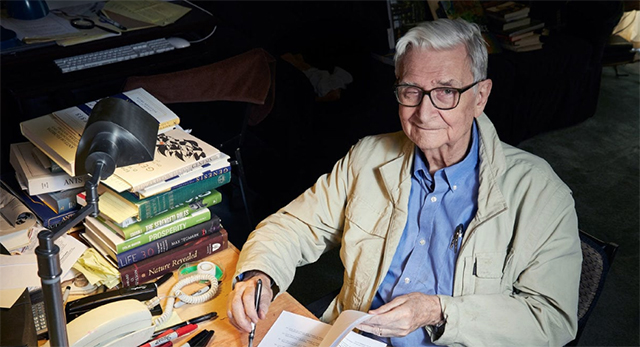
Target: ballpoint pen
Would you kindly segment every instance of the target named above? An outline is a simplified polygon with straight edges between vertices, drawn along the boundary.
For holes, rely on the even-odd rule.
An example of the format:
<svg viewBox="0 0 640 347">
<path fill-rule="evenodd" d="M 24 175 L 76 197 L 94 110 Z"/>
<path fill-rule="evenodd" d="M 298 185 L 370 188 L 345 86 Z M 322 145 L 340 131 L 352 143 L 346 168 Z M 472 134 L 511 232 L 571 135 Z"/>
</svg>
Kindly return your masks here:
<svg viewBox="0 0 640 347">
<path fill-rule="evenodd" d="M 255 300 L 255 304 L 256 312 L 259 313 L 260 296 L 261 296 L 262 283 L 261 279 L 258 279 L 256 287 Z M 249 338 L 248 347 L 252 347 L 253 345 L 253 341 L 255 333 L 256 324 L 252 322 L 251 324 L 252 326 L 251 333 L 250 331 Z"/>
</svg>

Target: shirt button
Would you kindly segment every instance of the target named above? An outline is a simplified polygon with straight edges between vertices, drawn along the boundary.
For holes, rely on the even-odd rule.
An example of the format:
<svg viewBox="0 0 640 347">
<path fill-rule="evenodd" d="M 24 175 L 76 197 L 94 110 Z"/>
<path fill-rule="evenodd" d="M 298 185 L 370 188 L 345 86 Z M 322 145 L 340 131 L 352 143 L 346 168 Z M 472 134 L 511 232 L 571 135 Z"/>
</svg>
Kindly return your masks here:
<svg viewBox="0 0 640 347">
<path fill-rule="evenodd" d="M 453 185 L 452 188 L 454 191 L 457 190 L 457 185 Z"/>
<path fill-rule="evenodd" d="M 419 242 L 420 245 L 425 245 L 426 243 L 427 242 L 423 239 L 422 238 Z"/>
<path fill-rule="evenodd" d="M 432 198 L 431 196 L 431 202 L 436 202 L 437 201 L 437 197 L 433 196 Z"/>
<path fill-rule="evenodd" d="M 409 284 L 410 282 L 410 280 L 407 276 L 404 280 L 405 284 Z"/>
</svg>

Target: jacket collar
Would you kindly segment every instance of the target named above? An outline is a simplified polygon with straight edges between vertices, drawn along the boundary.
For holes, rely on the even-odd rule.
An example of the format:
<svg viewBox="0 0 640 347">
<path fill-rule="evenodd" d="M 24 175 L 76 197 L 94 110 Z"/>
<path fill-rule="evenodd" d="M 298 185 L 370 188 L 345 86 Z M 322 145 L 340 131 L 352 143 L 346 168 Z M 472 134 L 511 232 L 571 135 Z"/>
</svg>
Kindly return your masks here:
<svg viewBox="0 0 640 347">
<path fill-rule="evenodd" d="M 506 202 L 497 182 L 498 178 L 506 171 L 506 163 L 502 144 L 493 125 L 484 113 L 476 119 L 480 143 L 479 154 L 480 160 L 479 177 L 478 210 L 473 224 L 479 224 L 507 209 Z M 396 208 L 406 211 L 407 205 L 403 203 L 406 197 L 401 197 L 401 191 L 410 191 L 412 169 L 414 157 L 415 144 L 403 133 L 399 132 L 398 136 L 401 140 L 400 149 L 398 156 L 381 165 L 379 171 L 383 182 Z"/>
<path fill-rule="evenodd" d="M 507 209 L 507 205 L 498 183 L 498 178 L 504 174 L 506 170 L 506 162 L 502 144 L 493 125 L 487 116 L 484 113 L 476 119 L 478 126 L 480 142 L 479 154 L 480 158 L 479 181 L 478 196 L 478 209 L 476 215 L 472 221 L 472 225 L 478 225 Z M 473 229 L 470 225 L 469 229 Z"/>
<path fill-rule="evenodd" d="M 396 207 L 406 211 L 406 206 L 400 203 L 401 198 L 400 194 L 405 188 L 410 191 L 412 169 L 414 157 L 413 152 L 416 145 L 402 132 L 398 132 L 398 136 L 401 142 L 400 146 L 400 150 L 397 157 L 388 161 L 379 167 L 379 171 L 383 182 L 391 199 Z"/>
</svg>

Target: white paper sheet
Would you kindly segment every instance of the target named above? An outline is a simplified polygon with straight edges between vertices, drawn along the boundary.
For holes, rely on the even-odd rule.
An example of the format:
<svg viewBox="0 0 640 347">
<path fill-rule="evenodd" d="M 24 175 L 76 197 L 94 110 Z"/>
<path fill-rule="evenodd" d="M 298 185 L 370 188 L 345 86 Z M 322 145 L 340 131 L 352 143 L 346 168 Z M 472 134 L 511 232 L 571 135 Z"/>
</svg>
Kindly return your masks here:
<svg viewBox="0 0 640 347">
<path fill-rule="evenodd" d="M 35 254 L 24 254 L 11 256 L 5 255 L 0 255 L 0 276 L 3 280 L 0 283 L 0 290 L 9 289 L 31 287 L 40 287 L 40 279 L 37 274 L 37 262 Z M 63 235 L 54 242 L 60 249 L 60 259 L 62 272 L 63 276 L 61 280 L 67 279 L 66 274 L 70 272 L 71 267 L 84 252 L 88 248 L 70 235 Z"/>
<path fill-rule="evenodd" d="M 383 343 L 358 334 L 352 331 L 356 325 L 371 316 L 363 312 L 349 310 L 342 313 L 333 326 L 322 322 L 286 311 L 282 312 L 274 324 L 265 336 L 258 347 L 374 347 L 383 347 L 387 346 Z"/>
</svg>

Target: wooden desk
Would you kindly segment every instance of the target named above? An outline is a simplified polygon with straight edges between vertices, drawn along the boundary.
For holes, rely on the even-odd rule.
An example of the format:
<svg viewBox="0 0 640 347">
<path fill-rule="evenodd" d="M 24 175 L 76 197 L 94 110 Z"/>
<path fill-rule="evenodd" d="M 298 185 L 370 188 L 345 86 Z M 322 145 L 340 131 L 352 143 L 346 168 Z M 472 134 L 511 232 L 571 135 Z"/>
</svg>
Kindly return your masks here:
<svg viewBox="0 0 640 347">
<path fill-rule="evenodd" d="M 229 323 L 227 315 L 227 300 L 231 290 L 233 276 L 239 256 L 239 250 L 229 242 L 229 248 L 204 259 L 212 262 L 224 269 L 221 287 L 215 298 L 205 303 L 197 305 L 185 305 L 174 310 L 184 321 L 213 311 L 218 312 L 218 318 L 212 321 L 198 323 L 199 327 L 195 332 L 205 329 L 214 330 L 215 334 L 209 346 L 233 347 L 248 346 L 248 334 L 240 332 Z M 278 296 L 271 304 L 266 319 L 257 324 L 254 346 L 258 345 L 282 311 L 285 310 L 315 319 L 317 318 L 301 304 L 294 299 L 290 294 L 285 292 Z M 159 295 L 167 294 L 178 280 L 178 275 L 173 277 L 159 288 Z M 189 336 L 174 341 L 174 345 L 179 345 L 186 342 L 189 338 Z M 191 292 L 187 285 L 185 292 Z M 197 283 L 189 286 L 199 286 Z M 161 303 L 164 308 L 165 300 Z"/>
<path fill-rule="evenodd" d="M 198 323 L 198 329 L 191 334 L 174 341 L 174 345 L 180 345 L 185 343 L 198 332 L 204 329 L 214 330 L 215 334 L 208 346 L 233 347 L 243 347 L 248 345 L 248 334 L 240 332 L 229 323 L 227 315 L 227 300 L 231 291 L 232 281 L 239 255 L 239 250 L 229 242 L 229 248 L 203 259 L 215 263 L 223 269 L 224 273 L 219 291 L 213 300 L 197 305 L 184 305 L 174 310 L 183 321 L 215 311 L 218 315 L 218 319 Z M 258 345 L 283 310 L 299 314 L 314 319 L 318 319 L 293 297 L 286 292 L 279 295 L 271 304 L 266 318 L 257 325 L 254 341 L 254 346 Z M 167 295 L 175 283 L 179 280 L 176 273 L 173 277 L 162 285 L 158 291 L 159 296 Z M 190 294 L 202 285 L 192 284 L 183 288 Z M 161 304 L 164 310 L 166 300 L 162 299 Z M 41 339 L 38 345 L 42 346 L 46 341 Z M 70 301 L 81 297 L 80 296 L 70 297 Z M 192 291 L 190 286 L 195 287 Z"/>
</svg>

